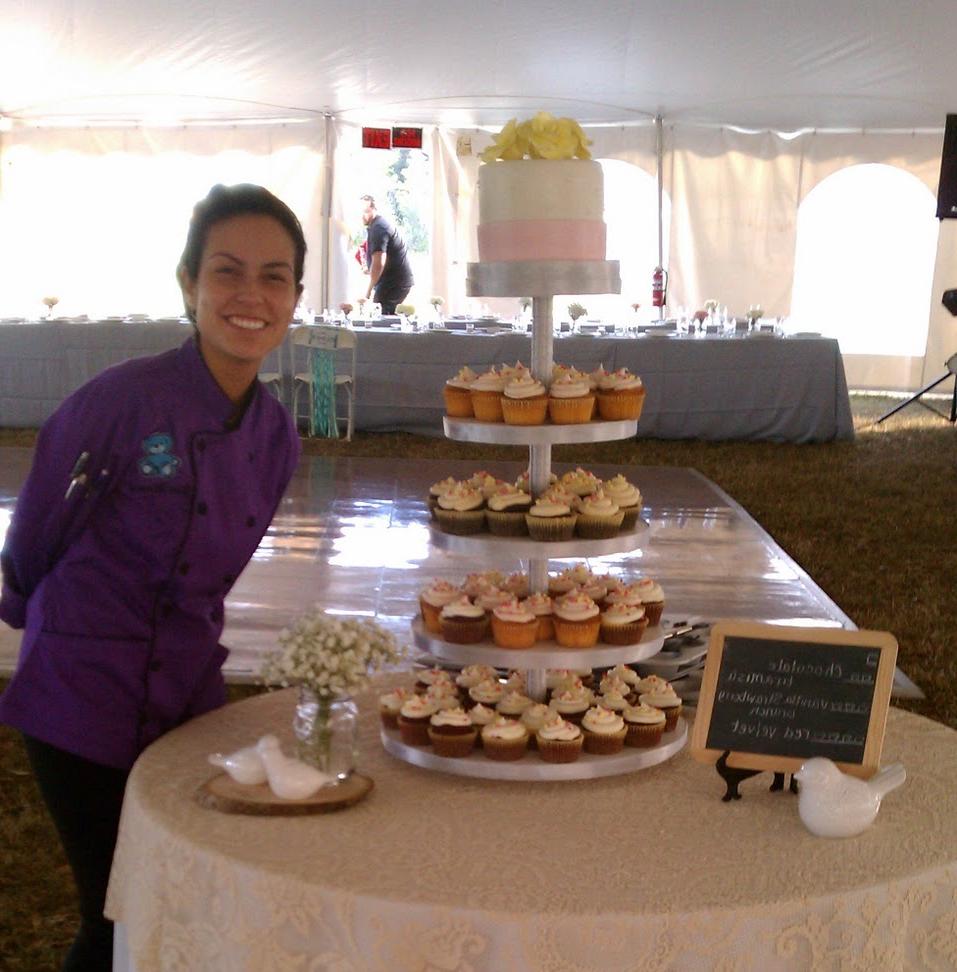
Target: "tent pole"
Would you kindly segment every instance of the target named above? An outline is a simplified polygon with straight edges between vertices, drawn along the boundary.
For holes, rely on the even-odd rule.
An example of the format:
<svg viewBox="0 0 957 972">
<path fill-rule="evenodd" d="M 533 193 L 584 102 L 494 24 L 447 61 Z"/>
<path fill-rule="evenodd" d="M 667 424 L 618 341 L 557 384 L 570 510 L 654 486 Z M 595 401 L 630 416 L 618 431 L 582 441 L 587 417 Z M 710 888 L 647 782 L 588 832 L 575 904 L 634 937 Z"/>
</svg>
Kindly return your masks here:
<svg viewBox="0 0 957 972">
<path fill-rule="evenodd" d="M 655 119 L 656 141 L 656 162 L 658 202 L 657 209 L 658 231 L 658 266 L 664 268 L 663 239 L 663 123 L 661 114 L 656 114 Z M 659 306 L 658 311 L 659 320 L 664 319 L 665 306 Z"/>
<path fill-rule="evenodd" d="M 324 117 L 324 141 L 325 145 L 324 160 L 324 183 L 323 187 L 321 240 L 323 259 L 322 264 L 323 268 L 320 287 L 320 308 L 330 307 L 329 294 L 329 283 L 333 269 L 332 263 L 333 257 L 330 244 L 331 238 L 332 200 L 333 194 L 333 158 L 336 135 L 333 125 L 333 116 L 327 113 Z"/>
</svg>

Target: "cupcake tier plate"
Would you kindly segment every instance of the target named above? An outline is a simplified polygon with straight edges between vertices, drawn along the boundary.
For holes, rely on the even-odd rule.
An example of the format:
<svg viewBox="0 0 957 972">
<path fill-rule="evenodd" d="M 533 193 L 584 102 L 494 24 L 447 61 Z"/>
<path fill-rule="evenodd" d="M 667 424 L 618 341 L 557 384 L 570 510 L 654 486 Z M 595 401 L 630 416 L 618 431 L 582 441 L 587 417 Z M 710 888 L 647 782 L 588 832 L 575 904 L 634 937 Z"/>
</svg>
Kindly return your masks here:
<svg viewBox="0 0 957 972">
<path fill-rule="evenodd" d="M 430 543 L 437 548 L 456 553 L 467 553 L 477 555 L 508 555 L 519 559 L 538 558 L 547 560 L 577 557 L 597 557 L 640 549 L 642 536 L 648 529 L 648 522 L 638 519 L 635 531 L 622 533 L 608 539 L 594 540 L 575 537 L 571 540 L 550 542 L 533 540 L 529 537 L 502 537 L 487 533 L 460 535 L 445 533 L 432 524 Z"/>
<path fill-rule="evenodd" d="M 482 664 L 503 668 L 514 668 L 523 670 L 557 668 L 612 667 L 619 664 L 643 661 L 659 653 L 664 642 L 664 632 L 657 626 L 646 628 L 642 638 L 637 644 L 618 646 L 600 643 L 591 648 L 581 649 L 565 648 L 552 641 L 538 643 L 541 647 L 522 649 L 502 648 L 489 641 L 472 644 L 454 644 L 437 637 L 427 630 L 420 618 L 415 618 L 411 626 L 416 646 L 437 658 L 457 665 Z"/>
<path fill-rule="evenodd" d="M 605 421 L 592 421 L 585 423 L 565 425 L 546 424 L 535 426 L 521 426 L 498 423 L 482 422 L 477 420 L 444 417 L 444 434 L 449 438 L 460 441 L 483 443 L 524 445 L 586 443 L 618 440 L 633 437 L 637 434 L 637 420 Z"/>
<path fill-rule="evenodd" d="M 398 730 L 380 728 L 380 736 L 383 746 L 390 755 L 423 768 L 463 776 L 490 779 L 539 782 L 587 779 L 625 774 L 650 768 L 671 758 L 683 748 L 687 739 L 687 723 L 680 717 L 675 731 L 665 733 L 657 746 L 646 748 L 625 747 L 622 753 L 614 755 L 594 755 L 583 752 L 575 763 L 553 764 L 544 762 L 535 750 L 528 751 L 521 759 L 510 762 L 494 761 L 485 756 L 481 749 L 474 750 L 468 757 L 453 758 L 437 756 L 430 748 L 408 745 L 402 741 Z"/>
<path fill-rule="evenodd" d="M 550 297 L 556 294 L 598 294 L 621 293 L 619 261 L 564 261 L 530 260 L 526 261 L 489 261 L 467 264 L 466 290 L 467 296 L 508 297 L 520 297 L 524 295 L 535 297 Z"/>
</svg>

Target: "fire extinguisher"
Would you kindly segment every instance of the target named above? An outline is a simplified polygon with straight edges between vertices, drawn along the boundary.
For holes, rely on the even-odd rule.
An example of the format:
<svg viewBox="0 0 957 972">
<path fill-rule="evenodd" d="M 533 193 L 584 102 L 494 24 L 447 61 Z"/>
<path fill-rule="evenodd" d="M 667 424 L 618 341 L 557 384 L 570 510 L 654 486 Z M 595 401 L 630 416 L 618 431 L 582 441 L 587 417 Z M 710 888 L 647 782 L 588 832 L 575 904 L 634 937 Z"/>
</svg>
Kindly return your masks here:
<svg viewBox="0 0 957 972">
<path fill-rule="evenodd" d="M 656 307 L 661 307 L 665 306 L 667 298 L 667 292 L 668 272 L 664 270 L 661 266 L 657 266 L 653 272 L 652 285 L 652 305 Z"/>
</svg>

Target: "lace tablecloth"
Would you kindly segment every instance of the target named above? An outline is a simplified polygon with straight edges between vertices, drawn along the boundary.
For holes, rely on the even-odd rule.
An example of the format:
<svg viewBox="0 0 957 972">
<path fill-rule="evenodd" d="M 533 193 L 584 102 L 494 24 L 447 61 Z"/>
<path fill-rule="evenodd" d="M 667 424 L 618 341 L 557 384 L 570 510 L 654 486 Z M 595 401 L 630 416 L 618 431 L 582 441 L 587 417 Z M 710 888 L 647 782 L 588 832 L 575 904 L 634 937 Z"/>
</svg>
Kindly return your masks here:
<svg viewBox="0 0 957 972">
<path fill-rule="evenodd" d="M 249 699 L 198 719 L 156 742 L 139 760 L 129 782 L 107 908 L 109 916 L 124 923 L 136 971 L 281 972 L 549 972 L 661 970 L 951 970 L 957 967 L 957 732 L 895 709 L 890 714 L 882 763 L 904 762 L 909 779 L 887 797 L 875 824 L 860 837 L 844 840 L 815 839 L 802 827 L 793 794 L 768 792 L 768 774 L 744 782 L 741 802 L 722 804 L 723 784 L 714 771 L 682 753 L 666 764 L 628 776 L 564 783 L 489 782 L 424 771 L 388 757 L 379 743 L 374 694 L 361 696 L 361 768 L 377 785 L 367 800 L 342 812 L 303 818 L 230 816 L 199 807 L 192 795 L 214 772 L 205 759 L 209 752 L 238 748 L 273 730 L 289 744 L 294 695 L 289 691 Z"/>
</svg>

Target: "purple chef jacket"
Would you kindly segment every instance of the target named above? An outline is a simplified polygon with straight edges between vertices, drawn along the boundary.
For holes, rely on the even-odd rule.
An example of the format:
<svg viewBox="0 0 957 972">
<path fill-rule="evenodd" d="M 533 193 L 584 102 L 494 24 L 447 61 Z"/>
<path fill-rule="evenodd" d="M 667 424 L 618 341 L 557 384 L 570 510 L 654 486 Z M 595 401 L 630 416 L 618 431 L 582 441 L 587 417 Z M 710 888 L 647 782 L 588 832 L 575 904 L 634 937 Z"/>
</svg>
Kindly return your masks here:
<svg viewBox="0 0 957 972">
<path fill-rule="evenodd" d="M 25 628 L 18 667 L 0 701 L 0 720 L 49 744 L 105 765 L 128 769 L 146 746 L 169 729 L 226 701 L 221 666 L 228 652 L 220 644 L 224 598 L 262 539 L 297 463 L 300 447 L 294 424 L 285 408 L 258 384 L 238 427 L 226 430 L 235 407 L 210 375 L 192 337 L 181 348 L 153 357 L 132 360 L 106 370 L 69 397 L 43 427 L 38 437 L 34 464 L 17 502 L 2 555 L 3 584 L 0 617 L 15 628 Z M 80 474 L 87 476 L 65 497 L 79 455 L 90 454 Z"/>
</svg>

